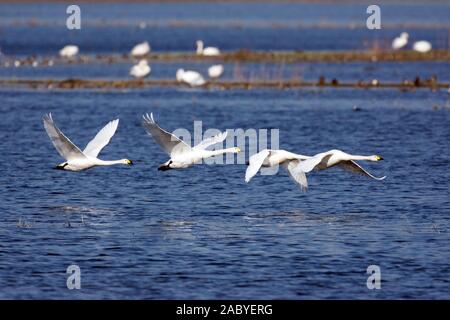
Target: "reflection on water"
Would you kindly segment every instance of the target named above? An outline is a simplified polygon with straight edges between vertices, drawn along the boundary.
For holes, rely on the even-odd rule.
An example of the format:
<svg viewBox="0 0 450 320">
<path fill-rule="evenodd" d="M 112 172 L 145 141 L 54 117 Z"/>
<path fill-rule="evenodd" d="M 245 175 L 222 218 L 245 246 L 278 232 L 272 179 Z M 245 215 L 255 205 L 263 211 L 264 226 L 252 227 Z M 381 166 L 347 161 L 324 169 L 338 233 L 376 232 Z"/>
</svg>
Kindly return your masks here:
<svg viewBox="0 0 450 320">
<path fill-rule="evenodd" d="M 80 213 L 90 215 L 98 215 L 111 214 L 115 211 L 114 210 L 102 208 L 87 207 L 81 206 L 54 206 L 50 207 L 45 207 L 51 211 L 55 211 L 65 213 Z"/>
</svg>

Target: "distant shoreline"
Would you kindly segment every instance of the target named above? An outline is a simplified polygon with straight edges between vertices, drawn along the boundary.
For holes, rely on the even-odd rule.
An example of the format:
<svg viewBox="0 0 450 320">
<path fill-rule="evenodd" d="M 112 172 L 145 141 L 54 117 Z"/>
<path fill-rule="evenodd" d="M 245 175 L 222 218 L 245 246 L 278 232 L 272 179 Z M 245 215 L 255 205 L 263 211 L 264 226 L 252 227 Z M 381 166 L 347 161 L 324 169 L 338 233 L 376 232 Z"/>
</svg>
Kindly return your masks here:
<svg viewBox="0 0 450 320">
<path fill-rule="evenodd" d="M 244 89 L 248 90 L 262 88 L 284 90 L 282 89 L 317 88 L 341 88 L 364 89 L 397 89 L 405 91 L 421 89 L 428 89 L 434 91 L 450 89 L 450 83 L 446 82 L 439 82 L 428 79 L 424 79 L 420 84 L 414 81 L 394 82 L 386 82 L 373 84 L 369 82 L 340 82 L 336 79 L 324 82 L 318 81 L 304 81 L 300 79 L 288 80 L 279 80 L 253 81 L 237 81 L 233 80 L 223 81 L 207 81 L 202 88 L 207 89 L 219 89 L 223 90 Z M 119 80 L 87 79 L 70 78 L 61 80 L 51 79 L 0 79 L 0 87 L 27 87 L 31 89 L 44 89 L 48 90 L 55 89 L 138 89 L 160 87 L 186 87 L 186 84 L 173 80 L 166 80 L 162 79 L 158 80 L 129 79 Z"/>
<path fill-rule="evenodd" d="M 153 62 L 178 62 L 191 61 L 223 62 L 228 63 L 232 62 L 273 63 L 323 62 L 340 62 L 338 63 L 361 61 L 371 62 L 380 61 L 395 61 L 399 62 L 424 61 L 450 61 L 450 51 L 443 49 L 438 49 L 425 53 L 421 53 L 410 50 L 395 51 L 378 49 L 361 51 L 260 51 L 244 50 L 240 50 L 225 52 L 218 56 L 205 56 L 190 52 L 153 52 L 140 58 L 145 58 Z M 127 54 L 97 54 L 95 55 L 80 55 L 70 60 L 65 59 L 58 57 L 45 56 L 40 58 L 44 64 L 50 59 L 55 63 L 83 64 L 92 62 L 110 64 L 124 62 L 131 62 L 135 59 Z M 39 57 L 30 56 L 19 59 L 21 65 L 31 65 L 33 61 Z M 13 64 L 17 57 L 7 55 L 3 57 L 3 63 L 7 62 Z"/>
</svg>

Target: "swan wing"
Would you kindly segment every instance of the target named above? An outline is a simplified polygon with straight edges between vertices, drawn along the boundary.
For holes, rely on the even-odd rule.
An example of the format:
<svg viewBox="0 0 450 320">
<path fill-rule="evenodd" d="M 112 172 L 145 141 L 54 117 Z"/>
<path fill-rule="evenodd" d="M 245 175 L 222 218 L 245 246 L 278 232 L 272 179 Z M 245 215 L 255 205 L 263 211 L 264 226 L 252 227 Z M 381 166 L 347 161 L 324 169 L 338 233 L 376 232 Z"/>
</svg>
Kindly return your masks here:
<svg viewBox="0 0 450 320">
<path fill-rule="evenodd" d="M 95 137 L 88 143 L 83 152 L 87 156 L 96 158 L 103 148 L 108 144 L 115 133 L 118 127 L 119 119 L 111 121 L 99 131 Z"/>
<path fill-rule="evenodd" d="M 195 146 L 194 147 L 193 149 L 199 150 L 203 150 L 210 146 L 221 142 L 225 140 L 227 136 L 227 130 L 216 135 L 205 139 Z"/>
<path fill-rule="evenodd" d="M 342 161 L 337 165 L 341 168 L 350 172 L 360 175 L 369 177 L 373 179 L 380 180 L 382 180 L 386 178 L 386 176 L 380 177 L 376 177 L 371 174 L 364 169 L 358 164 L 354 161 L 353 160 L 349 160 L 347 161 Z"/>
<path fill-rule="evenodd" d="M 290 177 L 300 186 L 302 190 L 306 190 L 308 188 L 308 184 L 305 172 L 300 169 L 298 165 L 302 162 L 299 160 L 290 160 L 292 161 L 288 161 L 284 162 L 282 166 L 286 169 Z"/>
<path fill-rule="evenodd" d="M 254 175 L 258 172 L 262 165 L 265 159 L 270 155 L 270 151 L 266 149 L 265 149 L 261 151 L 260 152 L 253 155 L 249 158 L 249 164 L 246 171 L 245 177 L 245 181 L 248 183 Z"/>
<path fill-rule="evenodd" d="M 81 158 L 86 158 L 82 151 L 67 138 L 56 126 L 53 121 L 51 113 L 43 117 L 44 127 L 48 135 L 54 146 L 58 152 L 62 157 L 68 161 Z"/>
<path fill-rule="evenodd" d="M 162 149 L 172 157 L 174 155 L 183 153 L 188 152 L 193 149 L 183 141 L 171 133 L 166 131 L 157 125 L 153 117 L 152 113 L 149 115 L 147 114 L 143 116 L 143 124 L 145 129 L 162 148 Z"/>
<path fill-rule="evenodd" d="M 303 172 L 307 173 L 311 171 L 324 160 L 324 158 L 328 156 L 327 154 L 323 153 L 324 154 L 319 154 L 312 157 L 303 161 L 301 161 L 298 165 L 298 170 L 302 170 Z"/>
</svg>

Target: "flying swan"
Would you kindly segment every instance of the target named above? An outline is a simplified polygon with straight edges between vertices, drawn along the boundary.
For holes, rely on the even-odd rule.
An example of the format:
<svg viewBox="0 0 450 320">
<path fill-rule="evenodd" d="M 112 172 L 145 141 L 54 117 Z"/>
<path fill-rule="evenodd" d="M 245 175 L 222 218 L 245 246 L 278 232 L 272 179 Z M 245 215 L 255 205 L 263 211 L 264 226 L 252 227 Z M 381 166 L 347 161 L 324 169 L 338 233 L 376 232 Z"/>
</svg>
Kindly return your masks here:
<svg viewBox="0 0 450 320">
<path fill-rule="evenodd" d="M 308 186 L 306 176 L 304 172 L 298 169 L 298 165 L 300 161 L 308 159 L 310 157 L 302 155 L 293 153 L 283 150 L 273 150 L 265 149 L 253 155 L 249 159 L 248 165 L 245 176 L 245 181 L 248 183 L 257 173 L 261 167 L 271 167 L 279 165 L 286 169 L 289 175 L 302 189 L 306 189 Z"/>
<path fill-rule="evenodd" d="M 149 115 L 147 114 L 143 116 L 143 124 L 148 134 L 152 136 L 153 138 L 170 157 L 170 159 L 158 167 L 158 170 L 165 171 L 171 169 L 179 169 L 186 168 L 202 161 L 200 160 L 227 153 L 236 153 L 240 152 L 240 149 L 236 147 L 226 149 L 214 150 L 206 150 L 207 147 L 221 142 L 225 140 L 228 132 L 224 132 L 204 140 L 194 147 L 191 147 L 179 138 L 158 126 L 153 117 L 152 113 Z"/>
<path fill-rule="evenodd" d="M 97 166 L 107 166 L 117 164 L 121 164 L 132 165 L 132 161 L 127 159 L 108 161 L 101 160 L 97 158 L 102 149 L 107 145 L 114 134 L 117 128 L 119 120 L 117 119 L 110 122 L 98 132 L 96 136 L 87 144 L 86 148 L 82 151 L 67 138 L 55 125 L 51 113 L 43 117 L 44 127 L 54 146 L 58 152 L 66 161 L 58 165 L 56 169 L 75 171 L 82 171 Z"/>
<path fill-rule="evenodd" d="M 374 176 L 368 172 L 355 162 L 355 160 L 378 161 L 383 160 L 382 156 L 376 155 L 364 156 L 348 154 L 342 151 L 338 150 L 332 150 L 317 154 L 310 158 L 300 162 L 297 169 L 307 173 L 313 170 L 324 170 L 336 166 L 353 173 L 368 177 L 377 180 L 382 180 L 386 178 L 385 176 L 379 178 Z"/>
<path fill-rule="evenodd" d="M 303 188 L 306 189 L 308 186 L 307 179 L 305 174 L 313 170 L 322 170 L 337 166 L 351 172 L 378 180 L 382 180 L 386 178 L 385 176 L 380 178 L 376 177 L 369 173 L 356 163 L 355 160 L 379 161 L 384 159 L 378 155 L 366 156 L 351 155 L 339 150 L 332 150 L 318 154 L 312 157 L 297 154 L 282 150 L 270 150 L 266 149 L 250 157 L 249 161 L 249 165 L 246 171 L 245 180 L 248 183 L 254 175 L 259 171 L 261 167 L 270 167 L 278 165 L 282 165 L 287 171 L 291 178 Z"/>
</svg>

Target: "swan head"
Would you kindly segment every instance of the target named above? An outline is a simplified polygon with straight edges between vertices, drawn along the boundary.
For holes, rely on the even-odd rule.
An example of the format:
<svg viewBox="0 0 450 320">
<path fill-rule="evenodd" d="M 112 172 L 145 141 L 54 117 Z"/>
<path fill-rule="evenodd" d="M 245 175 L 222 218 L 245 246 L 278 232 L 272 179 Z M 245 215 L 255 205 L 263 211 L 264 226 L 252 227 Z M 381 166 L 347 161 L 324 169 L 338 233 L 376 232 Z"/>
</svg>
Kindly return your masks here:
<svg viewBox="0 0 450 320">
<path fill-rule="evenodd" d="M 203 47 L 204 45 L 202 40 L 197 40 L 196 42 L 197 50 L 197 54 L 202 54 L 203 50 Z"/>
<path fill-rule="evenodd" d="M 138 64 L 141 66 L 145 66 L 148 65 L 148 61 L 144 59 L 142 60 L 140 60 Z"/>
<path fill-rule="evenodd" d="M 400 35 L 401 38 L 408 39 L 409 35 L 407 32 L 402 32 Z"/>
<path fill-rule="evenodd" d="M 122 159 L 121 161 L 122 163 L 130 166 L 133 165 L 133 161 L 128 159 Z"/>
<path fill-rule="evenodd" d="M 382 157 L 378 155 L 373 155 L 372 157 L 372 161 L 379 161 L 384 160 L 383 157 Z"/>
<path fill-rule="evenodd" d="M 170 160 L 166 162 L 158 167 L 158 171 L 166 171 L 170 169 L 174 169 L 170 166 L 173 162 L 174 161 Z"/>
<path fill-rule="evenodd" d="M 63 163 L 62 163 L 56 166 L 55 169 L 60 170 L 65 170 L 65 168 L 68 164 L 69 163 L 65 162 Z"/>
<path fill-rule="evenodd" d="M 240 153 L 241 151 L 242 150 L 238 147 L 234 147 L 233 149 L 235 150 L 232 150 L 236 153 Z"/>
</svg>

